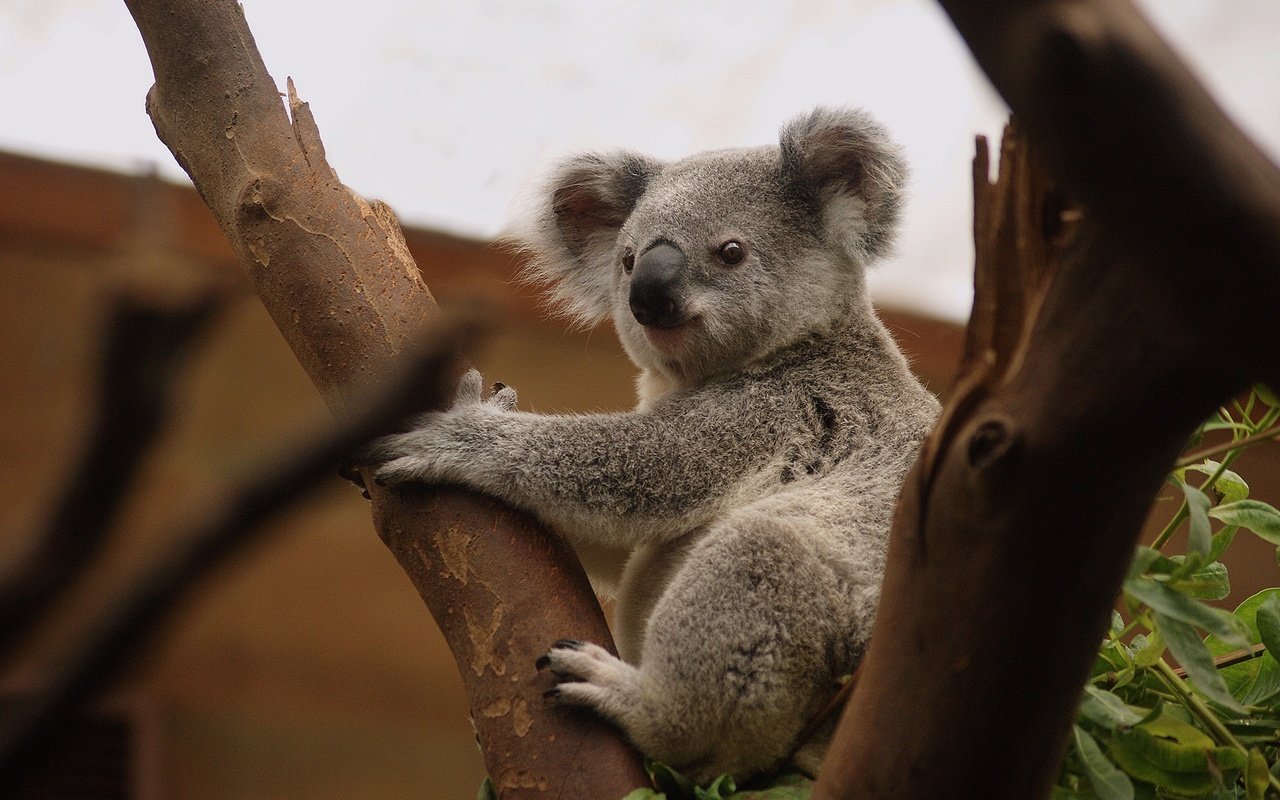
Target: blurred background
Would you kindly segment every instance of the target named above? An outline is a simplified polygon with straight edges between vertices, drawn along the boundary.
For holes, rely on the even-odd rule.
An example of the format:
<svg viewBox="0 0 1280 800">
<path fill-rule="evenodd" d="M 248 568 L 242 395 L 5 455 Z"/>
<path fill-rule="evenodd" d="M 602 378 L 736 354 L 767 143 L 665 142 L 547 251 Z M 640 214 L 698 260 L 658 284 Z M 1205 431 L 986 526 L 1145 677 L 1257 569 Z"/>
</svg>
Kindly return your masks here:
<svg viewBox="0 0 1280 800">
<path fill-rule="evenodd" d="M 311 2 L 244 0 L 245 13 L 269 68 L 280 85 L 291 75 L 317 118 L 331 162 L 348 185 L 395 208 L 429 285 L 446 308 L 480 297 L 491 304 L 502 327 L 475 358 L 488 377 L 517 386 L 523 408 L 543 412 L 613 410 L 631 405 L 633 371 L 608 328 L 573 334 L 546 318 L 531 290 L 513 284 L 514 257 L 489 243 L 508 223 L 531 176 L 558 155 L 586 148 L 628 147 L 671 159 L 696 150 L 771 142 L 782 122 L 819 104 L 864 106 L 885 122 L 904 146 L 914 171 L 899 253 L 873 273 L 871 291 L 928 386 L 945 394 L 959 354 L 959 326 L 971 302 L 970 167 L 975 132 L 997 137 L 1006 113 L 940 12 L 924 0 L 788 3 L 664 2 L 636 5 L 560 0 L 527 3 Z M 211 216 L 151 129 L 142 101 L 152 80 L 144 49 L 123 4 L 86 0 L 4 0 L 0 23 L 0 560 L 12 562 L 25 551 L 76 456 L 94 405 L 106 299 L 117 290 L 167 293 L 210 280 L 230 286 L 233 297 L 181 375 L 179 408 L 159 447 L 148 457 L 104 558 L 0 683 L 7 698 L 38 688 L 50 664 L 145 560 L 269 453 L 325 418 L 318 396 L 255 298 Z M 40 796 L 138 798 L 449 798 L 474 796 L 482 772 L 453 661 L 407 579 L 373 533 L 365 500 L 337 477 L 274 528 L 271 538 L 184 609 L 169 635 L 134 668 L 128 682 L 75 730 L 78 755 L 60 772 L 88 789 Z M 1272 0 L 1150 0 L 1141 4 L 1238 121 L 1272 154 L 1280 153 L 1279 5 Z M 1272 551 L 1236 546 L 1235 598 L 1280 581 Z M 1259 451 L 1238 468 L 1262 499 L 1280 499 L 1280 460 Z"/>
</svg>

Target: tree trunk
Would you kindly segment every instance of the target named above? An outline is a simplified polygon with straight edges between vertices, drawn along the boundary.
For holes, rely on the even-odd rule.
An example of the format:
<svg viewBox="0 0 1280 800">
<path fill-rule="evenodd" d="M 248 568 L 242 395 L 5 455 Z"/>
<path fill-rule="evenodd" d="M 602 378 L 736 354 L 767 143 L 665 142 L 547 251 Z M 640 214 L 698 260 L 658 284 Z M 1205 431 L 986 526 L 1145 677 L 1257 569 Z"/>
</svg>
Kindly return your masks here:
<svg viewBox="0 0 1280 800">
<path fill-rule="evenodd" d="M 239 4 L 231 0 L 125 0 L 145 41 L 157 79 L 146 104 L 158 132 L 214 213 L 277 325 L 332 409 L 342 415 L 356 399 L 359 386 L 386 374 L 398 355 L 437 312 L 390 211 L 379 203 L 369 203 L 341 184 L 327 162 L 313 117 L 289 85 L 288 115 L 258 53 Z M 549 678 L 534 671 L 534 661 L 555 639 L 576 638 L 613 646 L 603 615 L 571 550 L 533 520 L 471 493 L 433 489 L 387 490 L 370 485 L 375 524 L 441 626 L 462 674 L 488 770 L 502 798 L 544 797 L 583 798 L 618 797 L 646 781 L 637 755 L 613 729 L 590 717 L 542 703 Z"/>
<path fill-rule="evenodd" d="M 1044 180 L 1015 177 L 1027 160 L 1016 155 L 996 194 L 987 191 L 983 157 L 978 195 L 978 293 L 959 390 L 907 482 L 894 526 L 884 590 L 872 644 L 814 795 L 819 798 L 1042 798 L 1050 793 L 1077 702 L 1150 501 L 1190 432 L 1222 399 L 1252 381 L 1276 376 L 1277 355 L 1266 329 L 1275 317 L 1280 251 L 1280 179 L 1274 166 L 1241 135 L 1138 14 L 1125 2 L 970 2 L 941 0 L 1053 173 L 1086 210 L 1084 225 L 1066 232 Z M 1046 290 L 1026 292 L 1047 271 L 1054 275 Z"/>
</svg>

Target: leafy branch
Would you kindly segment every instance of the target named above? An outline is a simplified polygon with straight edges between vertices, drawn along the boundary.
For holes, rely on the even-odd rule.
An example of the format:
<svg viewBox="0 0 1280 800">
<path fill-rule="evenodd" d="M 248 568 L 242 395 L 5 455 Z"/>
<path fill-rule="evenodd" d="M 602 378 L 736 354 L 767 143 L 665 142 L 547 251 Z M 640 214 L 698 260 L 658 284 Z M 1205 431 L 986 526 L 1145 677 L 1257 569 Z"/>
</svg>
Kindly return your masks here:
<svg viewBox="0 0 1280 800">
<path fill-rule="evenodd" d="M 1252 800 L 1280 797 L 1280 677 L 1280 588 L 1260 591 L 1231 612 L 1206 604 L 1230 594 L 1228 571 L 1220 559 L 1241 529 L 1280 547 L 1280 510 L 1250 497 L 1247 482 L 1229 468 L 1246 448 L 1276 438 L 1280 403 L 1266 387 L 1257 386 L 1245 401 L 1221 410 L 1197 432 L 1192 444 L 1211 431 L 1230 431 L 1231 441 L 1197 451 L 1179 461 L 1168 481 L 1184 493 L 1180 507 L 1150 547 L 1138 547 L 1124 585 L 1123 601 L 1129 619 L 1116 612 L 1110 633 L 1101 647 L 1053 797 L 1057 800 L 1133 800 L 1137 798 L 1221 798 Z M 1185 522 L 1187 530 L 1187 553 L 1169 556 L 1162 551 Z M 1187 482 L 1189 471 L 1208 476 L 1199 486 Z M 1166 652 L 1178 661 L 1180 668 L 1171 667 Z"/>
</svg>

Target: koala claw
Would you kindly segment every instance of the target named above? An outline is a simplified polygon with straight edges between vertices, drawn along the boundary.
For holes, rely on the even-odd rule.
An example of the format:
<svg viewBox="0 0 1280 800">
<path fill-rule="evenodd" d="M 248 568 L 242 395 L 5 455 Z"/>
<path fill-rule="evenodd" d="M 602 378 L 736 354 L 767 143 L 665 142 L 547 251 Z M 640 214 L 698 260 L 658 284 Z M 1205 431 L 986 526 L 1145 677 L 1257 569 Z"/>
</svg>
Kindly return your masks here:
<svg viewBox="0 0 1280 800">
<path fill-rule="evenodd" d="M 515 410 L 517 402 L 517 393 L 515 389 L 500 383 L 495 383 L 493 393 L 487 402 L 491 405 L 502 411 L 511 411 Z"/>
<path fill-rule="evenodd" d="M 561 640 L 546 654 L 547 664 L 556 680 L 556 686 L 546 696 L 571 705 L 587 706 L 607 716 L 615 715 L 618 710 L 635 706 L 639 693 L 639 675 L 636 669 L 598 645 L 572 640 Z"/>
<path fill-rule="evenodd" d="M 461 376 L 456 387 L 452 404 L 453 407 L 476 404 L 481 403 L 484 382 L 481 373 L 473 367 Z"/>
<path fill-rule="evenodd" d="M 500 382 L 494 382 L 490 398 L 484 398 L 484 381 L 480 372 L 471 368 L 459 378 L 452 404 L 452 409 L 470 405 L 481 405 L 490 406 L 502 411 L 512 411 L 516 408 L 517 394 L 515 389 Z"/>
</svg>

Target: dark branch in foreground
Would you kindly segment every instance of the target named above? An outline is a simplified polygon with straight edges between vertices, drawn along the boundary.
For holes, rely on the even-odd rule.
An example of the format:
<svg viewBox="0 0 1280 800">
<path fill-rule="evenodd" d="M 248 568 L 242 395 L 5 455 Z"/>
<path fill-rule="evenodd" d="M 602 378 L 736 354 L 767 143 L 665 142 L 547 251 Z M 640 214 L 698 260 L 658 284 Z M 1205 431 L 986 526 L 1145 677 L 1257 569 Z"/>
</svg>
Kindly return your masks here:
<svg viewBox="0 0 1280 800">
<path fill-rule="evenodd" d="M 193 338 L 201 331 L 217 305 L 211 294 L 179 308 L 166 309 L 143 304 L 127 294 L 114 300 L 104 337 L 106 342 L 98 367 L 98 394 L 87 442 L 63 487 L 45 529 L 35 537 L 32 549 L 18 562 L 7 567 L 0 583 L 0 668 L 12 661 L 24 640 L 101 551 L 142 458 L 162 428 L 169 414 L 173 376 L 189 356 Z"/>
<path fill-rule="evenodd" d="M 415 412 L 441 404 L 451 391 L 451 375 L 464 345 L 471 339 L 472 328 L 453 325 L 432 331 L 432 346 L 416 354 L 358 411 L 323 433 L 308 438 L 308 444 L 264 457 L 261 461 L 269 465 L 228 491 L 225 500 L 193 521 L 177 526 L 180 532 L 171 537 L 176 543 L 143 572 L 90 626 L 79 642 L 56 669 L 33 703 L 19 709 L 0 729 L 0 786 L 16 786 L 28 769 L 41 763 L 41 754 L 71 715 L 112 686 L 162 630 L 172 613 L 210 574 L 255 543 L 270 529 L 264 524 L 312 490 L 361 444 L 393 429 L 394 424 Z"/>
</svg>

